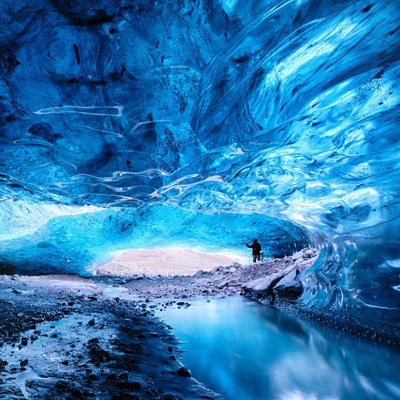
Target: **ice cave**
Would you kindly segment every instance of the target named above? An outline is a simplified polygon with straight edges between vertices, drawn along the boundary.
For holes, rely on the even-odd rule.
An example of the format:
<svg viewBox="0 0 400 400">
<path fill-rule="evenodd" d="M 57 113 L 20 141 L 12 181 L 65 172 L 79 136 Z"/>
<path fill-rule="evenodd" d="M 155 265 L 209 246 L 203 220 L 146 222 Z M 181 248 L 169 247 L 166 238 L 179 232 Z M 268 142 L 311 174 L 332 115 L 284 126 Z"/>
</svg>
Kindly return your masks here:
<svg viewBox="0 0 400 400">
<path fill-rule="evenodd" d="M 244 239 L 257 236 L 263 244 L 266 258 L 280 258 L 307 247 L 318 249 L 319 259 L 299 276 L 304 290 L 297 302 L 308 315 L 324 315 L 367 327 L 400 341 L 400 164 L 400 2 L 396 0 L 179 0 L 1 0 L 0 61 L 0 141 L 0 274 L 40 275 L 45 274 L 75 274 L 89 277 L 99 264 L 119 250 L 176 246 L 194 247 L 204 251 L 246 252 Z"/>
</svg>

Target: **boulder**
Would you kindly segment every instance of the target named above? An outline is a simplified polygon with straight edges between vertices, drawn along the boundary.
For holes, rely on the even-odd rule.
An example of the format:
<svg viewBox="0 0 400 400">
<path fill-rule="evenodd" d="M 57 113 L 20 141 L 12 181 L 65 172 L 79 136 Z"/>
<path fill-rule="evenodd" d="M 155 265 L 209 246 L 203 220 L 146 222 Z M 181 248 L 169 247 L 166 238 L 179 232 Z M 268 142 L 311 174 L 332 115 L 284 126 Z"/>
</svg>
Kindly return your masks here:
<svg viewBox="0 0 400 400">
<path fill-rule="evenodd" d="M 303 291 L 303 287 L 301 283 L 297 278 L 299 271 L 295 269 L 288 274 L 284 277 L 274 286 L 273 291 L 276 294 L 280 297 L 287 298 L 291 298 L 291 299 L 299 297 Z"/>
<path fill-rule="evenodd" d="M 250 281 L 243 285 L 243 288 L 248 291 L 252 291 L 264 293 L 270 292 L 275 285 L 284 277 L 288 274 L 294 269 L 293 264 L 283 270 L 277 272 L 271 275 L 263 277 Z"/>
<path fill-rule="evenodd" d="M 198 270 L 194 275 L 194 277 L 199 278 L 203 276 L 204 272 L 203 270 Z"/>
<path fill-rule="evenodd" d="M 230 281 L 228 280 L 224 281 L 223 281 L 218 284 L 217 283 L 217 287 L 218 289 L 222 289 L 224 288 L 230 284 Z"/>
</svg>

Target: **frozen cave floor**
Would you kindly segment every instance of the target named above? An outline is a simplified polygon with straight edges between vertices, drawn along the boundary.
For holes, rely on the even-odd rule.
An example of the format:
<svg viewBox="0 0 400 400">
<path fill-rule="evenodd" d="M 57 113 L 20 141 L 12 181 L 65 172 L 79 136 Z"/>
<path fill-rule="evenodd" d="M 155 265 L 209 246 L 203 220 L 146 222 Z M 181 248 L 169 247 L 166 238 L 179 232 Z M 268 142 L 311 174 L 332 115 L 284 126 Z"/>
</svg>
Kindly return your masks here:
<svg viewBox="0 0 400 400">
<path fill-rule="evenodd" d="M 181 399 L 217 399 L 222 398 L 191 377 L 190 372 L 180 361 L 182 354 L 178 341 L 170 332 L 171 327 L 156 318 L 169 306 L 190 307 L 191 301 L 201 298 L 216 298 L 241 294 L 258 301 L 301 314 L 301 310 L 295 303 L 301 291 L 297 277 L 300 272 L 313 264 L 319 254 L 313 250 L 307 249 L 288 257 L 242 266 L 236 263 L 226 267 L 217 267 L 210 271 L 198 271 L 194 276 L 161 276 L 151 277 L 140 275 L 129 277 L 94 276 L 90 278 L 64 275 L 56 276 L 0 276 L 0 313 L 2 317 L 0 328 L 0 398 L 13 399 L 144 399 L 176 400 Z"/>
</svg>

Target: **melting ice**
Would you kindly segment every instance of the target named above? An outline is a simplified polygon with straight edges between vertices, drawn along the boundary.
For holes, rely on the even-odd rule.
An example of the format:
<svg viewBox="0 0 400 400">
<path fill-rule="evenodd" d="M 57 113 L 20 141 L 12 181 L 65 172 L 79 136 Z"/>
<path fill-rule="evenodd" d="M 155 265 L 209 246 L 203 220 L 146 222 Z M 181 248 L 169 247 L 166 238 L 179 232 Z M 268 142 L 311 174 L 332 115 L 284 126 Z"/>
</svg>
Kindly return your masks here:
<svg viewBox="0 0 400 400">
<path fill-rule="evenodd" d="M 302 278 L 306 290 L 302 299 L 305 307 L 342 310 L 366 316 L 391 330 L 398 329 L 400 297 L 397 263 L 399 255 L 399 96 L 399 3 L 395 1 L 306 0 L 298 1 L 190 1 L 158 2 L 45 0 L 39 3 L 6 0 L 1 3 L 1 17 L 7 29 L 1 30 L 0 137 L 0 264 L 0 269 L 39 272 L 61 271 L 82 273 L 117 247 L 137 247 L 150 242 L 152 246 L 191 242 L 210 250 L 214 243 L 235 250 L 244 237 L 261 236 L 270 254 L 290 252 L 306 245 L 322 248 L 321 259 Z"/>
</svg>

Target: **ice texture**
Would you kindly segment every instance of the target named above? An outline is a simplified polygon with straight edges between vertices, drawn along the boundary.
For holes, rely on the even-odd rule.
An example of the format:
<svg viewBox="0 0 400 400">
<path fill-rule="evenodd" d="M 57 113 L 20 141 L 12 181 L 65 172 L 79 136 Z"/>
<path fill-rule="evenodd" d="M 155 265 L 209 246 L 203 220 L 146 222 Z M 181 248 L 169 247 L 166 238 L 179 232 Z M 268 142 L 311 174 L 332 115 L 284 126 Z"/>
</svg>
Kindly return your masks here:
<svg viewBox="0 0 400 400">
<path fill-rule="evenodd" d="M 247 240 L 258 235 L 269 255 L 282 255 L 304 246 L 318 247 L 322 254 L 314 267 L 301 276 L 306 289 L 301 300 L 308 309 L 348 310 L 394 326 L 400 320 L 399 171 L 400 67 L 399 1 L 309 0 L 284 1 L 262 0 L 180 0 L 172 1 L 126 0 L 43 0 L 39 2 L 2 0 L 0 7 L 0 125 L 0 270 L 43 272 L 86 272 L 117 249 L 185 243 L 211 250 L 217 247 L 236 251 Z"/>
</svg>

